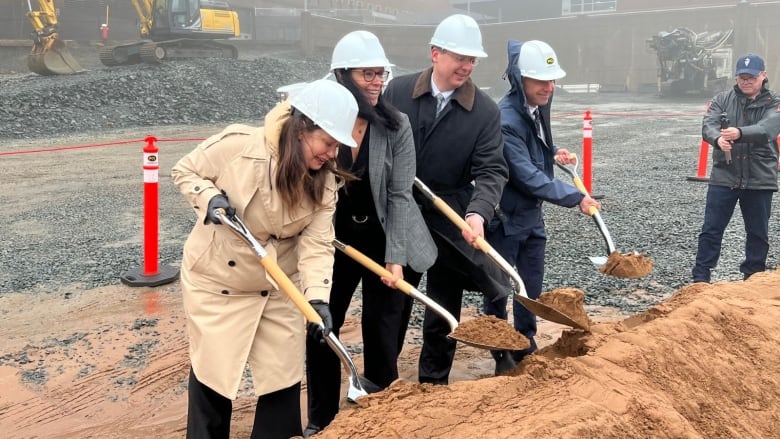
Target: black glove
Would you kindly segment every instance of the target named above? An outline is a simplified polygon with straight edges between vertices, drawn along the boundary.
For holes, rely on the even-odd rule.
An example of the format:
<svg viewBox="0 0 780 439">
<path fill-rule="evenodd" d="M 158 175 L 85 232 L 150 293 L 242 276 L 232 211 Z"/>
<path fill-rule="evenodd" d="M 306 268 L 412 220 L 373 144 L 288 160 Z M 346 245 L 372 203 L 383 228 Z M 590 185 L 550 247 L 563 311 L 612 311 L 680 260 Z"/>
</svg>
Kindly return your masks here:
<svg viewBox="0 0 780 439">
<path fill-rule="evenodd" d="M 235 215 L 235 208 L 230 206 L 227 196 L 223 194 L 217 194 L 209 200 L 206 216 L 204 223 L 207 224 L 212 223 L 217 224 L 221 224 L 215 213 L 217 209 L 224 209 L 226 216 L 231 217 Z"/>
<path fill-rule="evenodd" d="M 329 304 L 319 299 L 310 300 L 309 302 L 322 319 L 322 324 L 324 327 L 324 331 L 319 324 L 310 322 L 307 323 L 307 333 L 313 340 L 317 340 L 324 342 L 325 337 L 327 337 L 332 330 L 333 324 L 332 316 L 329 308 Z"/>
</svg>

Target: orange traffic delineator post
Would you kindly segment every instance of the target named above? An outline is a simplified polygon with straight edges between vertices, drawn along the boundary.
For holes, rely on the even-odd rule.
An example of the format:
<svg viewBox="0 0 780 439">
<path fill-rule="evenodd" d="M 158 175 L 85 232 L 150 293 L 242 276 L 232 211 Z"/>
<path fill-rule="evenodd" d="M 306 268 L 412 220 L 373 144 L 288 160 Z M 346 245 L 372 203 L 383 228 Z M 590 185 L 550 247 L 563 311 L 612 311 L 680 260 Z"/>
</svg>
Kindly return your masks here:
<svg viewBox="0 0 780 439">
<path fill-rule="evenodd" d="M 121 276 L 121 281 L 128 286 L 158 286 L 172 282 L 179 277 L 179 269 L 172 267 L 158 264 L 158 247 L 159 243 L 158 234 L 159 198 L 158 178 L 159 170 L 159 150 L 156 144 L 157 138 L 149 136 L 145 138 L 146 145 L 143 149 L 144 155 L 143 167 L 144 187 L 144 222 L 143 226 L 144 236 L 143 267 L 132 268 Z"/>
<path fill-rule="evenodd" d="M 592 193 L 592 119 L 590 111 L 586 110 L 583 122 L 583 145 L 582 149 L 583 165 L 583 183 L 589 194 Z"/>
<path fill-rule="evenodd" d="M 582 150 L 583 172 L 582 181 L 589 195 L 595 199 L 600 199 L 604 197 L 604 195 L 594 195 L 592 189 L 592 139 L 593 135 L 592 118 L 590 110 L 586 110 L 583 120 L 583 141 Z"/>
<path fill-rule="evenodd" d="M 696 176 L 686 177 L 687 180 L 692 181 L 705 182 L 709 181 L 709 177 L 707 175 L 707 169 L 709 153 L 709 144 L 706 140 L 702 139 L 700 147 L 697 170 Z"/>
</svg>

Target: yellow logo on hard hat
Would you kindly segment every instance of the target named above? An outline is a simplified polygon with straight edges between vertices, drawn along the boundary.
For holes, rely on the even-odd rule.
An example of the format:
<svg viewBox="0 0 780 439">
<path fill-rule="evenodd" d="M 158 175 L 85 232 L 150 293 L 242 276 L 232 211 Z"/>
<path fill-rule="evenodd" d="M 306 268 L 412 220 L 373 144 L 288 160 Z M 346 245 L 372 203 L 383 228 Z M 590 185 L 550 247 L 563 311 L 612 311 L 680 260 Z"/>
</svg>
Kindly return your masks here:
<svg viewBox="0 0 780 439">
<path fill-rule="evenodd" d="M 546 63 L 549 65 L 551 65 L 555 63 L 555 62 L 554 58 L 550 57 L 546 59 Z"/>
</svg>

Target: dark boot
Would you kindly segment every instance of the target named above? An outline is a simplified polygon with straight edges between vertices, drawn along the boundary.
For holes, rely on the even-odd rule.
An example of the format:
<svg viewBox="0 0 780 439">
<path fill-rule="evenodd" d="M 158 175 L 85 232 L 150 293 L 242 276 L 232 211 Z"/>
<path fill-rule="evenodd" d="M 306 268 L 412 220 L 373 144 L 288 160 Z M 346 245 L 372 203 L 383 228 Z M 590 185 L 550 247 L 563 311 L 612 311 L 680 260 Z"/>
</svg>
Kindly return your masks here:
<svg viewBox="0 0 780 439">
<path fill-rule="evenodd" d="M 304 428 L 303 435 L 304 439 L 308 439 L 318 433 L 322 430 L 319 426 L 309 423 L 305 429 Z"/>
<path fill-rule="evenodd" d="M 510 352 L 511 351 L 497 351 L 494 356 L 496 362 L 495 371 L 495 377 L 503 374 L 514 369 L 517 365 Z"/>
</svg>

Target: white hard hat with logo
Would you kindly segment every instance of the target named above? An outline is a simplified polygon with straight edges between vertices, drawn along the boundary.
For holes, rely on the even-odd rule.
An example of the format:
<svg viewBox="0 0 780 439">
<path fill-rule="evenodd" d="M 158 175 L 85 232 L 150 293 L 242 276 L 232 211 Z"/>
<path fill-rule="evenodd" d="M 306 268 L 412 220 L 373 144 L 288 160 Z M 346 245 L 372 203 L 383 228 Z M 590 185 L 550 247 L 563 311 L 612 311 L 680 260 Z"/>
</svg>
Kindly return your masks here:
<svg viewBox="0 0 780 439">
<path fill-rule="evenodd" d="M 545 81 L 552 80 L 556 80 L 565 77 L 566 73 L 560 66 L 555 52 L 550 45 L 542 41 L 536 40 L 531 40 L 522 44 L 518 59 L 518 66 L 521 76 Z"/>
<path fill-rule="evenodd" d="M 351 136 L 358 112 L 358 104 L 350 91 L 336 82 L 321 78 L 306 85 L 291 96 L 289 100 L 291 105 L 310 119 L 318 126 L 340 143 L 352 147 L 357 147 L 356 141 Z"/>
<path fill-rule="evenodd" d="M 463 56 L 484 57 L 489 56 L 484 51 L 482 44 L 482 37 L 481 32 L 477 23 L 472 17 L 461 14 L 456 14 L 446 18 L 439 23 L 429 44 Z"/>
<path fill-rule="evenodd" d="M 360 30 L 349 33 L 340 39 L 334 48 L 332 55 L 331 70 L 346 68 L 369 67 L 388 67 L 393 66 L 387 58 L 384 50 L 379 40 L 373 33 L 367 31 Z"/>
</svg>

